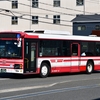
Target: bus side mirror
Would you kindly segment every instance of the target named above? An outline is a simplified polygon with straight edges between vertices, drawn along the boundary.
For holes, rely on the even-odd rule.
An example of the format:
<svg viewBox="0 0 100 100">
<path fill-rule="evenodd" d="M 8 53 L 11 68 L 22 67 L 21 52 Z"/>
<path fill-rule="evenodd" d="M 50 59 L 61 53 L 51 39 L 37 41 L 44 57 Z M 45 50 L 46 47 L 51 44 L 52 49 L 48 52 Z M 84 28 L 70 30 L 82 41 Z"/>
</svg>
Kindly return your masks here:
<svg viewBox="0 0 100 100">
<path fill-rule="evenodd" d="M 17 43 L 17 47 L 21 47 L 21 41 L 22 41 L 20 37 L 17 41 L 19 41 Z"/>
</svg>

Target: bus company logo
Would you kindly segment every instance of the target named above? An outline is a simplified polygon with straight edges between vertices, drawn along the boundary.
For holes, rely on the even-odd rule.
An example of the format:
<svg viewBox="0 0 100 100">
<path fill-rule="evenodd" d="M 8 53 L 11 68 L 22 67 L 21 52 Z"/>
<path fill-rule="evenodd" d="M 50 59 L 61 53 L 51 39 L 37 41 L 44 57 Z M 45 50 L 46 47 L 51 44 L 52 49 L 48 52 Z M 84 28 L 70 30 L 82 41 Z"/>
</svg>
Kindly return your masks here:
<svg viewBox="0 0 100 100">
<path fill-rule="evenodd" d="M 3 59 L 2 64 L 6 64 L 6 61 L 4 60 Z"/>
</svg>

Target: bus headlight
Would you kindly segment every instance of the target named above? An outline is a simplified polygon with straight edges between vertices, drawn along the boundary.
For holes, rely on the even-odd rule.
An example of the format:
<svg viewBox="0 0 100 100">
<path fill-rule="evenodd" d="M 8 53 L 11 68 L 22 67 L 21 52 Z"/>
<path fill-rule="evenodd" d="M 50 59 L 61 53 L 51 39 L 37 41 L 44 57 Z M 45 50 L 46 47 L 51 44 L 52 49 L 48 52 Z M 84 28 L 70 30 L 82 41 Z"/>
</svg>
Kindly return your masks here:
<svg viewBox="0 0 100 100">
<path fill-rule="evenodd" d="M 14 69 L 22 69 L 22 64 L 15 64 L 14 67 Z"/>
</svg>

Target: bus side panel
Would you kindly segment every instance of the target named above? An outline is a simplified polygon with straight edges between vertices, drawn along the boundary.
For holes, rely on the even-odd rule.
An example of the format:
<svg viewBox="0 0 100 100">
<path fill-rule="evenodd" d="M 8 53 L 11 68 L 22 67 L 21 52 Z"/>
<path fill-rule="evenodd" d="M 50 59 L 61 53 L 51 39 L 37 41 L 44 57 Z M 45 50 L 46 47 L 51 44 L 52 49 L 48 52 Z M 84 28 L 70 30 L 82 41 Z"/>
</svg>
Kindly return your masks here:
<svg viewBox="0 0 100 100">
<path fill-rule="evenodd" d="M 100 65 L 95 65 L 94 70 L 100 70 Z"/>
<path fill-rule="evenodd" d="M 50 65 L 51 69 L 51 73 L 59 73 L 68 72 L 72 72 L 71 69 L 72 68 L 71 65 L 71 58 L 70 57 L 64 58 L 48 58 L 44 57 L 46 58 L 38 58 L 37 69 L 36 73 L 39 74 L 40 72 L 40 67 L 42 62 L 46 60 L 48 60 L 49 61 L 51 66 Z M 87 57 L 83 56 L 85 57 L 80 57 L 79 64 L 80 62 L 79 67 L 79 71 L 78 71 L 77 70 L 73 72 L 80 72 L 86 71 L 86 65 L 88 60 L 91 59 L 94 61 L 94 70 L 100 70 L 100 59 L 99 61 L 100 57 L 99 58 L 95 57 Z M 74 68 L 78 66 L 73 65 L 73 69 Z"/>
<path fill-rule="evenodd" d="M 94 70 L 100 70 L 100 57 L 84 57 L 86 56 L 80 58 L 80 71 L 86 71 L 86 67 L 88 60 L 92 60 L 94 63 Z"/>
<path fill-rule="evenodd" d="M 72 58 L 69 57 L 67 58 L 39 58 L 38 61 L 38 72 L 40 72 L 40 67 L 42 62 L 47 61 L 49 61 L 51 66 L 50 65 L 51 69 L 51 73 L 56 73 L 69 72 L 71 71 L 71 64 L 70 59 Z"/>
<path fill-rule="evenodd" d="M 86 68 L 87 60 L 89 60 L 85 57 L 80 57 L 80 68 L 79 66 L 80 72 L 85 71 L 86 71 Z"/>
<path fill-rule="evenodd" d="M 80 67 L 80 71 L 86 71 L 86 65 L 81 65 Z"/>
<path fill-rule="evenodd" d="M 52 73 L 56 73 L 69 72 L 71 71 L 71 67 L 70 64 L 71 66 L 70 57 L 66 57 L 68 58 L 55 58 L 55 62 L 51 62 L 52 67 L 51 65 L 51 71 Z M 52 59 L 49 60 L 52 61 Z"/>
<path fill-rule="evenodd" d="M 94 70 L 100 70 L 100 57 L 95 57 L 98 58 L 94 60 Z"/>
<path fill-rule="evenodd" d="M 51 73 L 61 73 L 66 72 L 70 72 L 70 66 L 68 67 L 69 66 L 65 66 L 61 67 L 63 66 L 59 66 L 57 67 L 56 65 L 56 69 L 52 67 L 51 69 Z"/>
</svg>

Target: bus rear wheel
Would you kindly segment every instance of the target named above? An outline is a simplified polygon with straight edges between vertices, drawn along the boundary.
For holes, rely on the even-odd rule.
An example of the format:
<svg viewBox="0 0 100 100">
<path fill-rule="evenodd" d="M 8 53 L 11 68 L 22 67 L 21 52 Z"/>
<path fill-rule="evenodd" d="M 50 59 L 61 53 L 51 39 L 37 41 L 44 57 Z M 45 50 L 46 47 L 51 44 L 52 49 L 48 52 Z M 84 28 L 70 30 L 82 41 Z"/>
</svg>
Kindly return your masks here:
<svg viewBox="0 0 100 100">
<path fill-rule="evenodd" d="M 94 68 L 93 64 L 90 60 L 89 62 L 87 62 L 86 70 L 87 74 L 91 74 L 93 72 L 93 68 Z"/>
<path fill-rule="evenodd" d="M 48 64 L 46 63 L 42 63 L 40 70 L 40 75 L 42 78 L 46 78 L 49 74 L 50 72 L 50 68 Z"/>
</svg>

